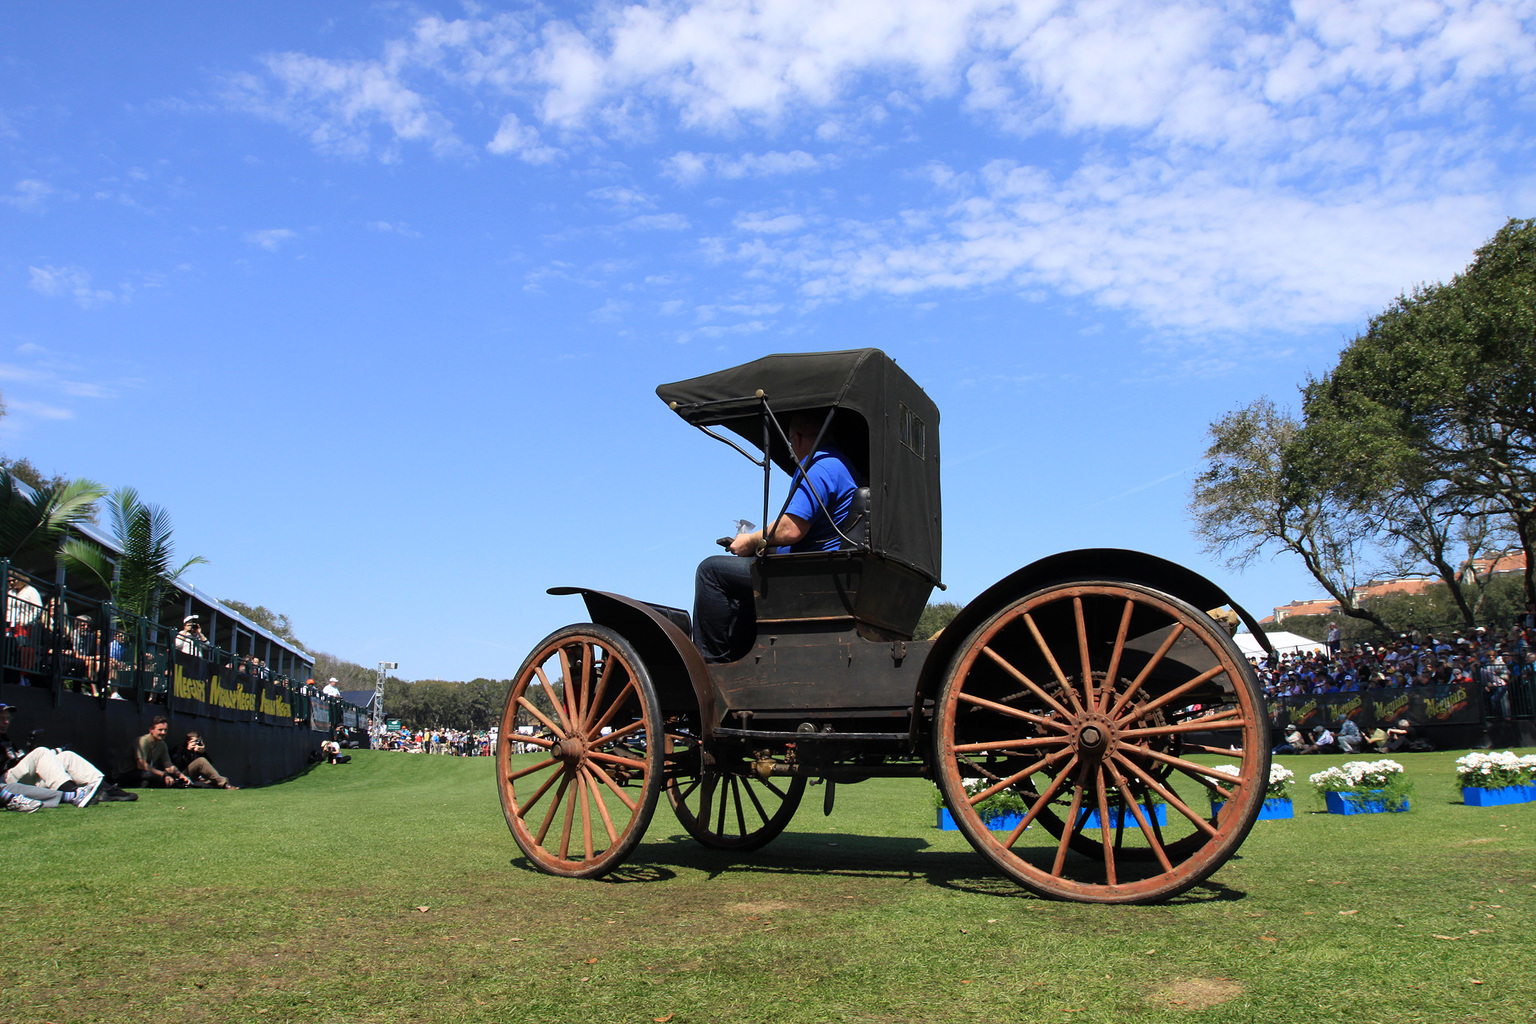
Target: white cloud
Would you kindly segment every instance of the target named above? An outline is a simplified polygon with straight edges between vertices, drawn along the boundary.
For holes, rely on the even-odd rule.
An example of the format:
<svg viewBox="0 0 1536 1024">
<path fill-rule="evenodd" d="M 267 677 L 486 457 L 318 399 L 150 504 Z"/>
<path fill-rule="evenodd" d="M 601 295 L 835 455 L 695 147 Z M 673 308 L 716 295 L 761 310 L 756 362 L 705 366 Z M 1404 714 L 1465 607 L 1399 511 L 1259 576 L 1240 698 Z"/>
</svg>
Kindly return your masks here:
<svg viewBox="0 0 1536 1024">
<path fill-rule="evenodd" d="M 371 221 L 366 225 L 369 229 L 379 233 L 395 234 L 408 238 L 422 238 L 422 232 L 413 229 L 404 222 L 392 222 L 381 220 Z"/>
<path fill-rule="evenodd" d="M 716 153 L 699 153 L 681 151 L 663 161 L 663 174 L 684 184 L 695 182 L 711 175 L 724 179 L 737 179 L 747 177 L 763 177 L 815 171 L 835 166 L 837 161 L 830 157 L 818 158 L 800 149 L 788 152 L 744 153 L 738 156 Z"/>
<path fill-rule="evenodd" d="M 891 155 L 892 191 L 851 176 L 836 187 L 858 190 L 859 215 L 834 224 L 796 198 L 761 199 L 777 211 L 741 215 L 734 238 L 710 243 L 758 274 L 792 282 L 810 297 L 968 289 L 1060 290 L 1180 331 L 1351 323 L 1411 282 L 1445 276 L 1531 192 L 1529 122 L 1536 89 L 1536 8 L 1531 0 L 1297 0 L 1282 6 L 1175 0 L 636 0 L 552 20 L 537 13 L 421 19 L 371 60 L 334 60 L 294 53 L 273 55 L 231 89 L 236 104 L 305 132 L 322 151 L 396 159 L 409 142 L 448 152 L 459 145 L 445 106 L 454 100 L 502 114 L 487 150 L 537 164 L 682 132 L 715 137 L 661 159 L 661 176 L 681 184 L 805 175 Z M 685 230 L 690 219 L 658 208 L 636 185 L 592 192 L 637 229 Z M 817 195 L 818 212 L 837 198 Z"/>
<path fill-rule="evenodd" d="M 678 213 L 643 215 L 631 218 L 623 223 L 623 227 L 640 230 L 653 230 L 676 231 L 686 230 L 690 225 L 686 216 Z"/>
<path fill-rule="evenodd" d="M 117 296 L 112 291 L 93 287 L 90 273 L 74 265 L 60 267 L 51 265 L 42 267 L 29 266 L 29 276 L 28 287 L 42 295 L 50 297 L 68 297 L 84 309 L 113 301 Z"/>
<path fill-rule="evenodd" d="M 245 234 L 244 239 L 248 243 L 266 250 L 275 252 L 286 242 L 296 237 L 296 231 L 285 228 L 250 231 Z"/>
<path fill-rule="evenodd" d="M 95 381 L 87 379 L 88 374 L 112 374 L 101 363 L 99 352 L 83 357 L 65 352 L 54 351 L 32 342 L 27 342 L 15 347 L 19 362 L 0 363 L 0 381 L 6 382 L 7 430 L 24 433 L 39 422 L 71 419 L 76 415 L 72 407 L 82 399 L 109 399 L 117 397 L 123 389 L 135 386 L 138 382 L 129 374 L 117 374 L 109 381 Z"/>
<path fill-rule="evenodd" d="M 383 60 L 329 60 L 292 52 L 267 55 L 263 60 L 266 75 L 241 74 L 229 82 L 228 99 L 234 106 L 303 132 L 317 149 L 340 156 L 362 157 L 372 153 L 386 162 L 398 159 L 400 142 L 424 142 L 440 153 L 455 152 L 463 148 L 448 120 L 434 109 L 427 98 L 403 82 L 401 61 L 394 57 Z"/>
<path fill-rule="evenodd" d="M 826 231 L 779 242 L 761 236 L 721 250 L 761 273 L 796 281 L 803 292 L 818 299 L 880 292 L 893 295 L 1002 287 L 1028 291 L 1044 286 L 1137 315 L 1156 326 L 1177 330 L 1228 331 L 1254 327 L 1297 329 L 1332 323 L 1354 323 L 1414 282 L 1445 278 L 1459 269 L 1499 214 L 1491 200 L 1472 194 L 1403 201 L 1376 197 L 1308 196 L 1267 185 L 1238 186 L 1210 173 L 1184 177 L 1151 160 L 1127 166 L 1089 165 L 1062 181 L 1034 168 L 998 161 L 987 167 L 971 189 L 935 214 L 936 227 L 913 230 L 909 219 L 841 223 Z"/>
<path fill-rule="evenodd" d="M 630 210 L 655 207 L 655 198 L 642 191 L 631 187 L 613 185 L 589 190 L 586 195 L 618 210 Z"/>
<path fill-rule="evenodd" d="M 739 215 L 735 220 L 735 225 L 738 230 L 763 234 L 779 234 L 800 230 L 805 224 L 805 218 L 797 214 L 785 214 L 774 216 L 759 213 Z"/>
<path fill-rule="evenodd" d="M 14 414 L 22 414 L 33 417 L 51 420 L 66 420 L 74 418 L 74 414 L 72 410 L 47 403 L 24 400 L 7 400 L 7 410 Z"/>
<path fill-rule="evenodd" d="M 486 145 L 488 151 L 497 155 L 511 154 L 530 164 L 545 164 L 556 160 L 561 154 L 560 150 L 541 143 L 539 131 L 534 126 L 522 124 L 515 112 L 503 115 L 494 138 Z"/>
<path fill-rule="evenodd" d="M 11 195 L 0 195 L 0 201 L 24 212 L 41 212 L 48 198 L 59 193 L 57 189 L 42 181 L 34 179 L 25 179 L 17 182 Z"/>
</svg>

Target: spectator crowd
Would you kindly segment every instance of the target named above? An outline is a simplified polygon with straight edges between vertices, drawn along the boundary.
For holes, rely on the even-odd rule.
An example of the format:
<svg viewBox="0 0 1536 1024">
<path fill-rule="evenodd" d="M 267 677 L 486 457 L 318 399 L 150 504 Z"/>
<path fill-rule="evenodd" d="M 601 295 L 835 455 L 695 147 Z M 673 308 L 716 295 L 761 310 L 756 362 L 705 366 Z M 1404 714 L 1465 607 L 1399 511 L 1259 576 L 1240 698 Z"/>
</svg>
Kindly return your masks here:
<svg viewBox="0 0 1536 1024">
<path fill-rule="evenodd" d="M 1510 691 L 1517 686 L 1536 687 L 1536 631 L 1523 622 L 1505 629 L 1484 628 L 1429 634 L 1416 631 L 1385 640 L 1344 645 L 1337 638 L 1337 629 L 1331 629 L 1325 652 L 1277 654 L 1253 661 L 1267 699 L 1422 686 L 1465 687 L 1470 691 L 1482 691 L 1489 718 L 1511 718 Z"/>
<path fill-rule="evenodd" d="M 489 756 L 493 754 L 498 730 L 493 727 L 488 730 L 474 731 L 447 729 L 401 730 L 384 733 L 381 747 L 385 749 L 413 753 L 422 753 L 457 756 Z"/>
</svg>

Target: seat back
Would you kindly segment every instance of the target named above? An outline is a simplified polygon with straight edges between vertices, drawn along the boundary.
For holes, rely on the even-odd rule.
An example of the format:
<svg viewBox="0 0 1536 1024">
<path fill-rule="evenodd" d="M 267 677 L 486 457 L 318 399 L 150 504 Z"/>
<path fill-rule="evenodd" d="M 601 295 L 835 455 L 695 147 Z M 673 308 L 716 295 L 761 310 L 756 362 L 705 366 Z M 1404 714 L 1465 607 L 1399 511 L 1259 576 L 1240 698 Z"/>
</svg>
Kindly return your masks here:
<svg viewBox="0 0 1536 1024">
<path fill-rule="evenodd" d="M 871 490 L 867 485 L 855 491 L 849 512 L 843 523 L 839 524 L 847 539 L 840 541 L 840 550 L 854 549 L 865 550 L 869 548 L 871 500 Z"/>
</svg>

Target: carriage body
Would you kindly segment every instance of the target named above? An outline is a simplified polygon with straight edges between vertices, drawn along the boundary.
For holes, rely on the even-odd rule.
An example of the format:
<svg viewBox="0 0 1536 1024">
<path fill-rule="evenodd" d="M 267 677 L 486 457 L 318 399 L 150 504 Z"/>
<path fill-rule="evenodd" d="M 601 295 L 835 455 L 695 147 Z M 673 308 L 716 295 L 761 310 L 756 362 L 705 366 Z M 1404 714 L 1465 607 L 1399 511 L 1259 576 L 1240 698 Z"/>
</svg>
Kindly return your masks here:
<svg viewBox="0 0 1536 1024">
<path fill-rule="evenodd" d="M 1233 604 L 1218 586 L 1188 570 L 1141 552 L 1097 548 L 1054 555 L 1015 571 L 972 601 L 936 639 L 912 639 L 941 569 L 939 414 L 930 398 L 883 352 L 863 351 L 778 355 L 656 390 L 681 418 L 742 452 L 764 471 L 764 523 L 777 519 L 769 500 L 769 476 L 776 465 L 793 475 L 798 467 L 783 425 L 792 414 L 815 410 L 823 424 L 817 448 L 834 447 L 868 483 L 843 524 L 839 550 L 759 555 L 751 566 L 758 627 L 752 644 L 725 663 L 706 664 L 691 642 L 687 612 L 597 590 L 555 587 L 550 593 L 582 595 L 591 621 L 558 631 L 536 648 L 518 672 L 503 716 L 498 753 L 499 789 L 512 834 L 535 866 L 555 874 L 592 876 L 621 864 L 639 841 L 662 794 L 691 836 L 708 846 L 742 851 L 764 845 L 787 826 L 810 781 L 822 785 L 828 814 L 836 786 L 883 775 L 933 778 L 960 830 L 997 867 L 1044 896 L 1099 902 L 1139 902 L 1168 898 L 1207 877 L 1236 850 L 1257 816 L 1269 777 L 1267 724 L 1254 675 L 1223 628 L 1201 609 Z M 1017 824 L 999 832 L 987 812 L 1001 803 L 1017 808 Z"/>
</svg>

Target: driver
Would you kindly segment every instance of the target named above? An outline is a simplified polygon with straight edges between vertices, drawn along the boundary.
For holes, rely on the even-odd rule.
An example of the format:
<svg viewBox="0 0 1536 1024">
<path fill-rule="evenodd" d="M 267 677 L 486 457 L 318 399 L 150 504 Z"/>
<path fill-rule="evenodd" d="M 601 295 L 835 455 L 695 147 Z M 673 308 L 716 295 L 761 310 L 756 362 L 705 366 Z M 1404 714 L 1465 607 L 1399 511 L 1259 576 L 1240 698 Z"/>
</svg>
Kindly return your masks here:
<svg viewBox="0 0 1536 1024">
<path fill-rule="evenodd" d="M 745 655 L 755 638 L 755 607 L 751 579 L 751 557 L 768 544 L 792 552 L 838 550 L 842 541 L 826 510 L 830 510 L 839 526 L 847 520 L 856 491 L 861 486 L 845 458 L 828 442 L 820 450 L 813 447 L 826 415 L 804 410 L 791 415 L 787 424 L 790 443 L 796 458 L 806 467 L 785 510 L 770 528 L 737 535 L 729 546 L 730 554 L 712 556 L 702 561 L 696 572 L 693 624 L 694 642 L 706 662 L 726 662 Z"/>
</svg>

